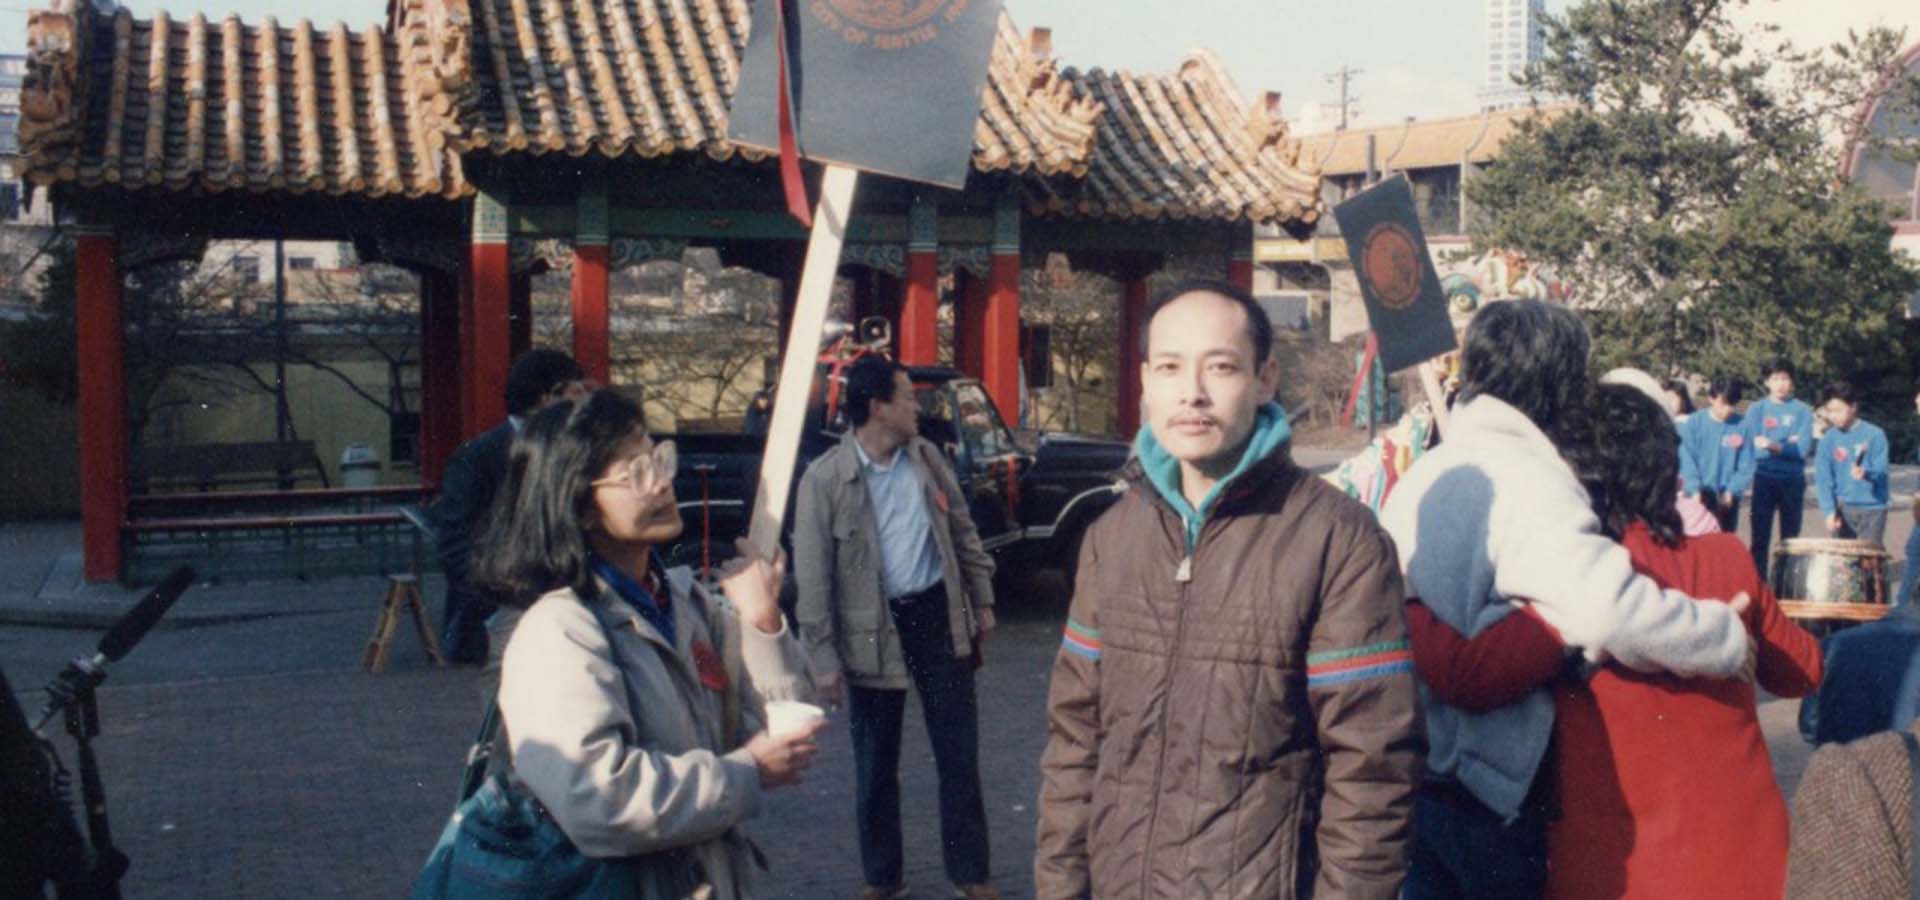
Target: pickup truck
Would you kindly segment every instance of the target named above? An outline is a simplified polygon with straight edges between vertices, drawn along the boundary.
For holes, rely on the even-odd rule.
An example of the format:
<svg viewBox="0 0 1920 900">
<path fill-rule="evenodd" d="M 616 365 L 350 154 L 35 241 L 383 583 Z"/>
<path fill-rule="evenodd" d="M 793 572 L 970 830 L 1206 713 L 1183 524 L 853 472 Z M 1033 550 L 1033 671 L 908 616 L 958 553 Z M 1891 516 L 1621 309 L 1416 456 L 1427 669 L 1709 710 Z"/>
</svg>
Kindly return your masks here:
<svg viewBox="0 0 1920 900">
<path fill-rule="evenodd" d="M 963 488 L 984 547 L 1000 560 L 1002 569 L 1025 564 L 1058 565 L 1070 583 L 1082 531 L 1119 496 L 1118 472 L 1129 456 L 1129 445 L 1118 440 L 1054 433 L 1015 438 L 981 383 L 947 367 L 909 367 L 909 373 L 921 405 L 920 433 L 945 451 Z M 680 463 L 674 486 L 686 529 L 681 540 L 665 552 L 670 565 L 714 563 L 731 554 L 734 537 L 745 535 L 750 504 L 756 490 L 765 436 L 739 434 L 683 434 L 670 436 L 677 444 Z M 809 410 L 795 478 L 814 460 L 838 442 L 846 426 L 842 416 L 828 414 L 826 402 L 815 402 Z M 834 376 L 823 366 L 816 380 L 816 398 L 825 395 L 817 382 Z"/>
</svg>

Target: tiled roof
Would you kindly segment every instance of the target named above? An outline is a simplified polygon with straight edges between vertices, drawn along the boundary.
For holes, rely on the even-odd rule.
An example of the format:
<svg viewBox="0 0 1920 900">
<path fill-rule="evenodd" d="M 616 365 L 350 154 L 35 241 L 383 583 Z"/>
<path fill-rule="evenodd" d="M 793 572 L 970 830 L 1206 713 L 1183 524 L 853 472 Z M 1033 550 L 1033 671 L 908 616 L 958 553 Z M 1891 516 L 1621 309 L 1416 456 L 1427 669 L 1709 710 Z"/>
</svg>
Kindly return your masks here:
<svg viewBox="0 0 1920 900">
<path fill-rule="evenodd" d="M 1033 203 L 1044 211 L 1105 218 L 1246 220 L 1310 225 L 1318 217 L 1318 179 L 1295 167 L 1296 144 L 1288 139 L 1277 93 L 1264 95 L 1258 109 L 1249 109 L 1218 61 L 1203 50 L 1188 57 L 1174 74 L 1140 76 L 1094 70 L 1083 74 L 1070 69 L 1063 75 L 1077 96 L 1102 105 L 1093 158 L 1084 182 L 1075 189 L 1053 190 Z"/>
<path fill-rule="evenodd" d="M 316 30 L 309 24 L 173 21 L 163 12 L 144 22 L 124 11 L 96 12 L 88 0 L 56 0 L 55 8 L 29 15 L 29 66 L 20 132 L 26 172 L 34 181 L 158 188 L 456 197 L 473 192 L 462 171 L 462 154 L 664 155 L 697 152 L 719 159 L 763 157 L 726 141 L 726 116 L 749 28 L 747 0 L 391 0 L 386 28 Z M 1024 38 L 1003 14 L 975 135 L 974 169 L 1020 177 L 1036 214 L 1126 219 L 1217 219 L 1310 224 L 1317 215 L 1317 179 L 1298 170 L 1274 99 L 1250 110 L 1210 54 L 1195 54 L 1172 76 L 1139 76 L 1060 69 L 1044 28 Z"/>
<path fill-rule="evenodd" d="M 214 25 L 198 14 L 183 23 L 158 12 L 152 20 L 136 20 L 124 9 L 99 14 L 86 0 L 63 0 L 52 10 L 33 11 L 29 23 L 29 73 L 22 91 L 20 135 L 26 174 L 35 181 L 188 189 L 347 193 L 367 195 L 456 196 L 468 190 L 457 153 L 449 146 L 453 122 L 442 113 L 429 54 L 375 28 L 353 33 L 340 24 L 320 33 L 308 22 L 282 28 L 272 18 L 250 27 L 232 15 Z"/>
<path fill-rule="evenodd" d="M 1561 107 L 1526 107 L 1486 112 L 1470 116 L 1344 130 L 1301 137 L 1300 165 L 1324 175 L 1364 174 L 1367 170 L 1367 136 L 1374 137 L 1376 166 L 1384 172 L 1459 165 L 1463 162 L 1484 163 L 1494 158 L 1502 144 L 1516 131 L 1520 122 L 1533 115 L 1556 116 Z"/>
<path fill-rule="evenodd" d="M 727 117 L 751 23 L 746 0 L 475 0 L 475 73 L 483 99 L 466 119 L 467 148 L 502 154 L 517 152 L 657 156 L 680 152 L 702 152 L 721 160 L 739 153 L 756 160 L 766 155 L 737 147 L 726 139 Z M 1099 107 L 1076 98 L 1058 77 L 1053 60 L 1030 53 L 1009 19 L 1002 15 L 976 135 L 974 163 L 978 171 L 1080 175 L 1086 171 Z M 402 0 L 401 17 L 412 17 L 449 0 Z"/>
</svg>

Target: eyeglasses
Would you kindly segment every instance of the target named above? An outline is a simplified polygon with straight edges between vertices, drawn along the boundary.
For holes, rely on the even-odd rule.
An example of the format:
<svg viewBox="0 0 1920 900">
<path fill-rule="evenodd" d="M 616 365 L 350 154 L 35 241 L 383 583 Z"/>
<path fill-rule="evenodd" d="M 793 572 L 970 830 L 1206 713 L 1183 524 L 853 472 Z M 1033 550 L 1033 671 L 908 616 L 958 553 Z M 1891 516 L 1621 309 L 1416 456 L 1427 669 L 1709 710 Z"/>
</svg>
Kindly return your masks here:
<svg viewBox="0 0 1920 900">
<path fill-rule="evenodd" d="M 650 453 L 637 454 L 628 461 L 625 471 L 618 475 L 591 481 L 593 487 L 624 485 L 639 494 L 649 493 L 664 483 L 671 481 L 677 470 L 677 451 L 673 441 L 657 442 Z"/>
</svg>

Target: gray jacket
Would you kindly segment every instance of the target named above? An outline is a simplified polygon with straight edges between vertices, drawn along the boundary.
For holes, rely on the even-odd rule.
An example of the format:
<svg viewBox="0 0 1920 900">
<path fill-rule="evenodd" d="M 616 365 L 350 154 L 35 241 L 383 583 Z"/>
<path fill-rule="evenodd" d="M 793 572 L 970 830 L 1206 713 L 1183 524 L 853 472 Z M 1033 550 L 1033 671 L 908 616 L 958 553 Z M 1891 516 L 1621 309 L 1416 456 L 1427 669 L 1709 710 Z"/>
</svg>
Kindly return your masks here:
<svg viewBox="0 0 1920 900">
<path fill-rule="evenodd" d="M 811 464 L 800 482 L 792 541 L 798 596 L 796 615 L 801 636 L 816 677 L 844 671 L 850 684 L 870 688 L 904 689 L 912 685 L 883 592 L 877 520 L 854 445 L 855 435 L 849 430 L 839 444 Z M 992 608 L 993 559 L 982 549 L 965 497 L 949 464 L 933 444 L 916 436 L 905 449 L 925 496 L 928 514 L 941 562 L 954 655 L 969 656 L 978 628 L 978 610 Z"/>
<path fill-rule="evenodd" d="M 809 698 L 800 650 L 786 630 L 771 636 L 741 622 L 724 600 L 691 583 L 684 570 L 669 571 L 677 628 L 674 644 L 603 584 L 601 600 L 618 626 L 609 632 L 570 589 L 545 594 L 520 616 L 505 649 L 498 700 L 515 778 L 537 798 L 582 854 L 593 857 L 649 856 L 662 864 L 645 869 L 642 897 L 664 896 L 678 861 L 655 854 L 673 850 L 697 860 L 717 900 L 740 900 L 753 895 L 753 852 L 738 827 L 761 807 L 758 768 L 743 744 L 763 727 L 766 700 Z M 725 680 L 698 662 L 701 657 L 724 660 Z M 737 709 L 737 727 L 729 727 L 728 708 Z M 689 602 L 692 591 L 703 591 L 701 604 Z"/>
</svg>

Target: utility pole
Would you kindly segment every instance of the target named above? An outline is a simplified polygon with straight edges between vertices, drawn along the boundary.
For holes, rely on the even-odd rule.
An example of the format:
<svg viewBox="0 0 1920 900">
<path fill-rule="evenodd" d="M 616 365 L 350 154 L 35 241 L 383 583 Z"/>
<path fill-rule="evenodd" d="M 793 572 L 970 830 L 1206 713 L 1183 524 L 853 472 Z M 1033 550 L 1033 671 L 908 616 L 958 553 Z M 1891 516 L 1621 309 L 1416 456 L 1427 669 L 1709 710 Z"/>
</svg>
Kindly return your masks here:
<svg viewBox="0 0 1920 900">
<path fill-rule="evenodd" d="M 1344 65 L 1340 69 L 1324 78 L 1328 84 L 1338 84 L 1340 95 L 1339 105 L 1340 111 L 1339 129 L 1344 130 L 1348 127 L 1351 118 L 1357 114 L 1356 106 L 1360 98 L 1352 94 L 1350 88 L 1354 77 L 1363 74 L 1363 70 Z"/>
</svg>

